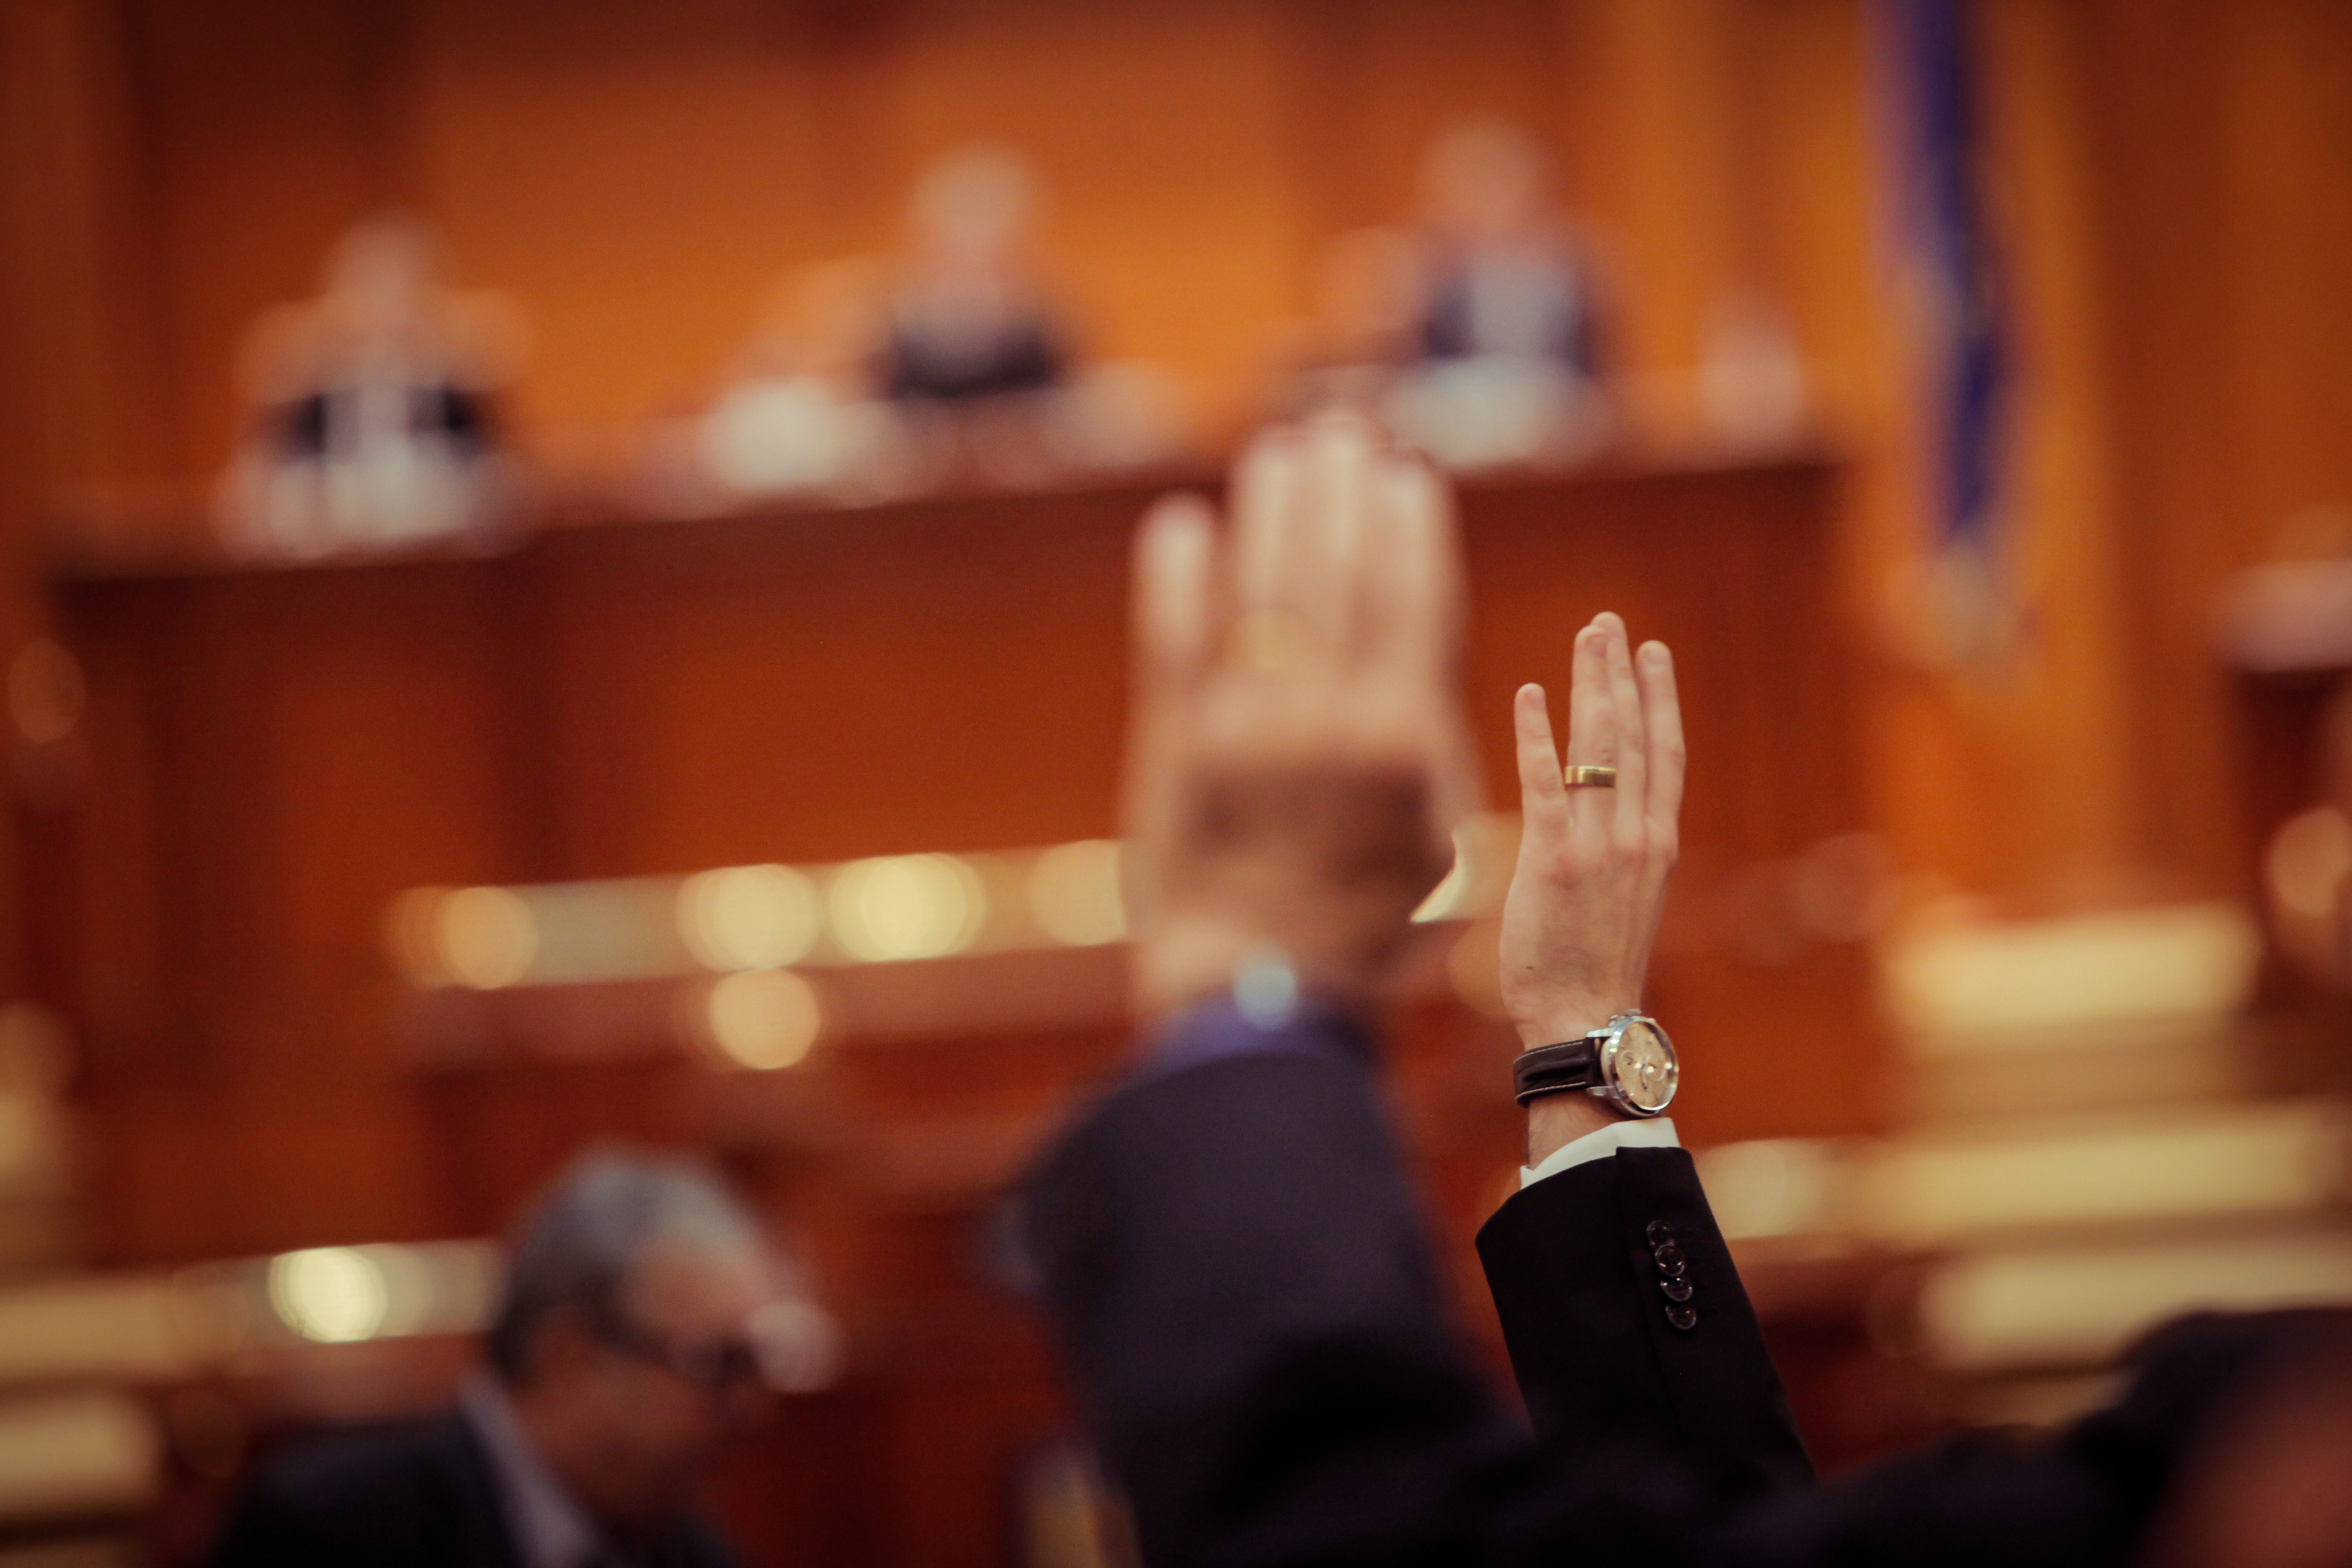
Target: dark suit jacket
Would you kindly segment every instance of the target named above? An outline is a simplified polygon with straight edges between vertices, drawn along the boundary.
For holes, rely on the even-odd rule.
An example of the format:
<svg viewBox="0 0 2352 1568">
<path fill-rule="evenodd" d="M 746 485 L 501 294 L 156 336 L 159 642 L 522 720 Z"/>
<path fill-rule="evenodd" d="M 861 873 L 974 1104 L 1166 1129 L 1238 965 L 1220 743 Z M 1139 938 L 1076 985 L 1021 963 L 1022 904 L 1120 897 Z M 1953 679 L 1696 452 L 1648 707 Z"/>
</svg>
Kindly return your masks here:
<svg viewBox="0 0 2352 1568">
<path fill-rule="evenodd" d="M 312 1440 L 264 1469 L 233 1514 L 211 1561 L 218 1568 L 525 1568 L 500 1508 L 489 1457 L 463 1416 L 453 1414 L 409 1423 L 335 1433 Z M 732 1555 L 711 1530 L 687 1517 L 639 1560 L 660 1568 L 735 1568 Z"/>
<path fill-rule="evenodd" d="M 1097 1106 L 1042 1164 L 1026 1197 L 1029 1246 L 1108 1471 L 1125 1490 L 1150 1568 L 1402 1564 L 2077 1564 L 2126 1562 L 2180 1455 L 2225 1396 L 2281 1339 L 2275 1321 L 2192 1324 L 2153 1359 L 2130 1399 L 2053 1444 L 1970 1438 L 1818 1490 L 1747 1300 L 1684 1152 L 1631 1149 L 1546 1179 L 1508 1200 L 1478 1243 L 1534 1431 L 1505 1412 L 1468 1365 L 1446 1316 L 1417 1213 L 1383 1122 L 1362 1044 L 1341 1025 L 1308 1019 L 1275 1045 L 1141 1078 Z M 1651 1226 L 1684 1254 L 1662 1270 Z"/>
</svg>

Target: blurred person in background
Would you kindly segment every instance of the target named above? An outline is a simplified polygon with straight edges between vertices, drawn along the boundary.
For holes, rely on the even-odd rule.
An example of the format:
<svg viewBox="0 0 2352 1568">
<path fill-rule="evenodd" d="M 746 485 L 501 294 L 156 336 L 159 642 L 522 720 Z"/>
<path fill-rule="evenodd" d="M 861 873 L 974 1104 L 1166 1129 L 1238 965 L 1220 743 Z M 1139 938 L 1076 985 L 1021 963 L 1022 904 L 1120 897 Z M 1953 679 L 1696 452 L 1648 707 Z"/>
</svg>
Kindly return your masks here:
<svg viewBox="0 0 2352 1568">
<path fill-rule="evenodd" d="M 359 225 L 337 244 L 318 300 L 269 311 L 252 330 L 245 354 L 245 377 L 253 409 L 248 434 L 224 483 L 223 521 L 233 542 L 249 552 L 302 557 L 398 546 L 491 531 L 500 520 L 509 490 L 496 405 L 520 357 L 521 329 L 512 307 L 498 296 L 456 294 L 439 287 L 433 240 L 421 225 L 389 215 Z"/>
<path fill-rule="evenodd" d="M 2187 1319 L 2152 1340 L 2123 1399 L 2052 1439 L 1969 1436 L 1819 1488 L 1731 1258 L 1669 1119 L 1680 1068 L 1660 1023 L 1642 1014 L 1644 973 L 1676 847 L 1685 753 L 1673 658 L 1606 613 L 1576 632 L 1565 770 L 1540 687 L 1515 699 L 1524 836 L 1500 933 L 1502 994 L 1526 1048 L 1495 1085 L 1527 1107 L 1528 1167 L 1477 1242 L 1534 1434 L 1488 1394 L 1459 1341 L 1379 1098 L 1371 1012 L 1395 982 L 1415 909 L 1446 868 L 1448 830 L 1469 806 L 1473 767 L 1454 685 L 1463 605 L 1448 497 L 1425 468 L 1383 451 L 1362 424 L 1340 418 L 1259 440 L 1236 467 L 1226 530 L 1197 499 L 1171 498 L 1148 516 L 1138 542 L 1136 690 L 1125 805 L 1138 866 L 1137 1001 L 1151 1023 L 1131 1078 L 1076 1121 L 1028 1184 L 1023 1226 L 1088 1417 L 1152 1566 L 1386 1563 L 1865 1564 L 2352 1563 L 2352 1322 L 2340 1311 Z"/>
<path fill-rule="evenodd" d="M 908 206 L 909 243 L 879 312 L 875 379 L 908 424 L 908 448 L 924 483 L 958 473 L 1007 485 L 1045 482 L 1064 470 L 1129 467 L 1166 458 L 1179 439 L 1180 422 L 1163 377 L 1135 363 L 1079 367 L 1074 335 L 1034 250 L 1033 233 L 1043 202 L 1043 184 L 1028 162 L 1003 148 L 975 144 L 950 152 L 933 163 L 918 183 Z"/>
<path fill-rule="evenodd" d="M 1549 199 L 1546 159 L 1529 133 L 1501 120 L 1456 124 L 1437 137 L 1427 151 L 1423 174 L 1423 218 L 1428 247 L 1418 346 L 1423 359 L 1448 360 L 1494 355 L 1553 362 L 1588 382 L 1602 374 L 1599 321 L 1589 264 Z"/>
<path fill-rule="evenodd" d="M 583 1158 L 528 1214 L 516 1237 L 500 1304 L 487 1338 L 487 1368 L 468 1384 L 455 1412 L 420 1421 L 326 1436 L 266 1468 L 228 1522 L 214 1560 L 216 1568 L 309 1564 L 476 1565 L 479 1568 L 727 1568 L 735 1559 L 713 1530 L 688 1510 L 692 1491 L 734 1442 L 767 1419 L 778 1389 L 816 1386 L 831 1374 L 831 1322 L 802 1292 L 746 1209 L 709 1178 L 688 1164 L 607 1152 Z"/>
<path fill-rule="evenodd" d="M 651 472 L 682 515 L 745 498 L 813 497 L 856 504 L 903 498 L 962 481 L 1017 487 L 1047 483 L 1068 473 L 1128 468 L 1169 458 L 1181 443 L 1183 422 L 1165 374 L 1144 363 L 1079 363 L 1073 331 L 1032 240 L 1044 191 L 1033 166 L 1010 150 L 978 143 L 945 153 L 922 174 L 909 200 L 903 255 L 836 260 L 803 268 L 777 289 L 772 308 L 718 398 L 683 432 L 653 432 Z"/>
<path fill-rule="evenodd" d="M 1036 174 L 1024 160 L 1000 147 L 972 146 L 951 153 L 932 165 L 919 181 L 908 207 L 910 245 L 887 309 L 880 350 L 882 387 L 893 398 L 955 401 L 1044 391 L 1060 384 L 1068 374 L 1072 354 L 1031 250 L 1030 232 L 1041 196 Z"/>
<path fill-rule="evenodd" d="M 1595 448 L 1608 435 L 1602 312 L 1591 256 L 1549 198 L 1547 161 L 1532 135 L 1507 121 L 1479 120 L 1454 125 L 1432 141 L 1422 174 L 1422 219 L 1410 261 L 1407 350 L 1412 363 L 1388 400 L 1389 416 L 1402 434 L 1455 468 L 1578 458 Z"/>
</svg>

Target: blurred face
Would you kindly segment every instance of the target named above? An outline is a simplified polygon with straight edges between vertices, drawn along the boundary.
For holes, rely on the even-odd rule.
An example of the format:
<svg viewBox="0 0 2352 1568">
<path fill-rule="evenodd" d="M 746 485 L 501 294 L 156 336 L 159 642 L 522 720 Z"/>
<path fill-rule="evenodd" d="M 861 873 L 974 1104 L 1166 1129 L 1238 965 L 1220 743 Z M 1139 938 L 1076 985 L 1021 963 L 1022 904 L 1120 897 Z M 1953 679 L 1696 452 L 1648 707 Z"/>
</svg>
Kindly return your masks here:
<svg viewBox="0 0 2352 1568">
<path fill-rule="evenodd" d="M 1034 201 L 1034 181 L 1025 166 L 1009 154 L 988 149 L 974 149 L 945 158 L 926 175 L 912 201 L 912 216 L 919 251 L 930 261 L 948 269 L 992 268 L 1010 259 L 1018 247 Z"/>
<path fill-rule="evenodd" d="M 658 1243 L 640 1259 L 626 1294 L 620 1333 L 593 1336 L 568 1319 L 548 1324 L 537 1377 L 517 1394 L 518 1407 L 535 1406 L 541 1418 L 530 1425 L 550 1463 L 581 1501 L 605 1520 L 623 1525 L 659 1519 L 678 1510 L 731 1439 L 762 1423 L 773 1405 L 752 1337 L 761 1311 L 776 1299 L 772 1267 L 759 1254 L 693 1243 Z"/>
<path fill-rule="evenodd" d="M 344 239 L 330 264 L 326 291 L 357 330 L 368 335 L 396 336 L 411 329 L 423 317 L 430 292 L 433 268 L 430 246 L 422 233 L 403 223 L 386 220 L 363 226 Z"/>
<path fill-rule="evenodd" d="M 1439 226 L 1473 244 L 1510 238 L 1536 221 L 1541 214 L 1544 174 L 1540 154 L 1525 134 L 1501 125 L 1464 128 L 1441 139 L 1431 153 L 1424 171 L 1424 197 L 1429 213 Z"/>
</svg>

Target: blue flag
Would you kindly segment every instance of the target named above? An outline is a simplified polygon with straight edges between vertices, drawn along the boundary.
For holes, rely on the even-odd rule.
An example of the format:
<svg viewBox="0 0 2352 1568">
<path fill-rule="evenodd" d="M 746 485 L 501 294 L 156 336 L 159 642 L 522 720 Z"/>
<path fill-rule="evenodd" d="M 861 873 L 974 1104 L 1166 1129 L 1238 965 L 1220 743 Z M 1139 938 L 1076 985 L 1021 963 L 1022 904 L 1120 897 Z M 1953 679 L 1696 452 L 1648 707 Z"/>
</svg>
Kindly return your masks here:
<svg viewBox="0 0 2352 1568">
<path fill-rule="evenodd" d="M 1978 128 L 1965 0 L 1880 0 L 1886 19 L 1900 139 L 1894 162 L 1899 198 L 1897 232 L 1924 335 L 1929 464 L 1927 501 L 1933 530 L 1929 580 L 1939 586 L 1941 638 L 1951 656 L 1963 659 L 1991 653 L 2013 617 L 1999 569 L 2004 471 L 2003 418 L 2009 381 L 2000 272 L 1979 190 Z"/>
</svg>

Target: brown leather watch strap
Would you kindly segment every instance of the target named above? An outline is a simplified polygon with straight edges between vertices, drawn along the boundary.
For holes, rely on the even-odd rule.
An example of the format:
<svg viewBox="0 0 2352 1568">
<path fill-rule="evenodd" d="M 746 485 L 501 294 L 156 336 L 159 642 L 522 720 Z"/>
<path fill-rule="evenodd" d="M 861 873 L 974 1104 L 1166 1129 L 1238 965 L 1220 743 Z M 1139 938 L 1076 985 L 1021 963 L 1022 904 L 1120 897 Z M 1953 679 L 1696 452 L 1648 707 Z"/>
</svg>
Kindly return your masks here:
<svg viewBox="0 0 2352 1568">
<path fill-rule="evenodd" d="M 1589 1089 L 1599 1082 L 1599 1054 L 1596 1043 L 1588 1037 L 1526 1049 L 1513 1062 L 1515 1098 L 1521 1106 L 1540 1096 Z"/>
</svg>

